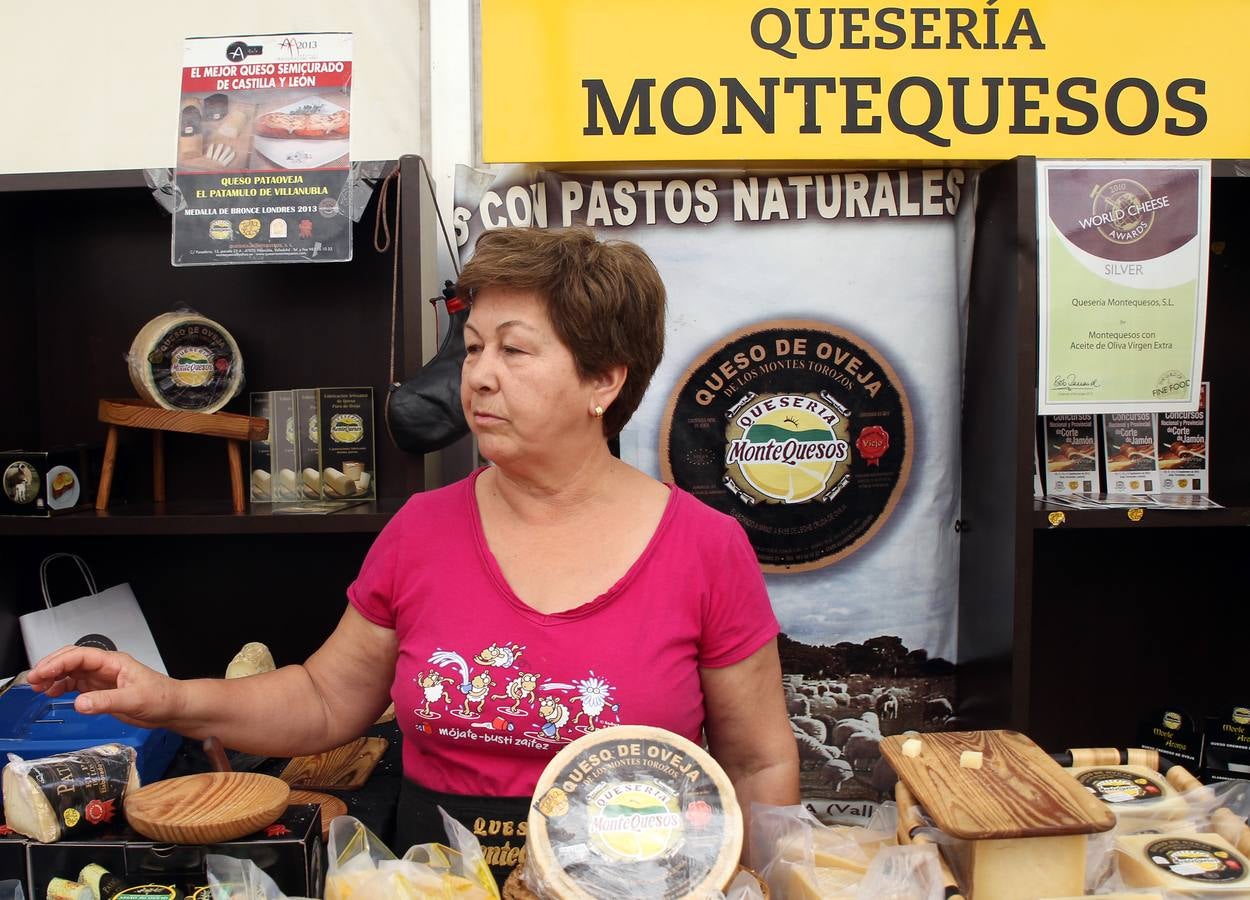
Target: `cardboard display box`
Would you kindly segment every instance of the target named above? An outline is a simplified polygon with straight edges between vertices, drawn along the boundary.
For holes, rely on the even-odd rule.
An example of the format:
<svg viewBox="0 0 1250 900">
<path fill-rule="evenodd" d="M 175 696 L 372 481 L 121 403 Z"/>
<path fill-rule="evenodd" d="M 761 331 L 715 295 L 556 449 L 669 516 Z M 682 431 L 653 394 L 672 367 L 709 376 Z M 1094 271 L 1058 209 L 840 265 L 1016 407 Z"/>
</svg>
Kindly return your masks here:
<svg viewBox="0 0 1250 900">
<path fill-rule="evenodd" d="M 321 897 L 323 881 L 320 809 L 317 805 L 292 805 L 272 826 L 235 841 L 212 845 L 161 844 L 153 842 L 124 827 L 93 841 L 65 841 L 49 844 L 25 843 L 31 897 L 44 898 L 52 878 L 75 879 L 85 865 L 97 863 L 129 884 L 153 883 L 173 884 L 188 895 L 207 884 L 205 856 L 219 854 L 250 860 L 266 872 L 287 896 Z"/>
<path fill-rule="evenodd" d="M 94 500 L 88 485 L 89 461 L 87 447 L 83 446 L 50 450 L 12 451 L 0 452 L 0 515 L 23 516 L 46 516 L 88 505 Z"/>
</svg>

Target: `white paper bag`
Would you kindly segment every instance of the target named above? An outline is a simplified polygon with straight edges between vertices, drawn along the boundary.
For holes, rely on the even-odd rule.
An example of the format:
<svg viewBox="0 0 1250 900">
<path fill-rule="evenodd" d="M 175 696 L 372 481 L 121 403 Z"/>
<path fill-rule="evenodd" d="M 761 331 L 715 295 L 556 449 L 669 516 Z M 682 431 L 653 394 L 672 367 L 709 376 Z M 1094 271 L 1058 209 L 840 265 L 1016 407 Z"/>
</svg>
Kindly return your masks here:
<svg viewBox="0 0 1250 900">
<path fill-rule="evenodd" d="M 123 583 L 99 592 L 91 571 L 80 557 L 66 553 L 56 553 L 44 558 L 40 567 L 41 589 L 46 608 L 20 616 L 19 623 L 28 659 L 31 666 L 49 653 L 64 646 L 78 643 L 108 648 L 108 641 L 117 649 L 128 653 L 141 663 L 163 674 L 167 672 L 150 630 L 129 584 Z M 54 605 L 49 594 L 47 583 L 47 569 L 50 562 L 59 558 L 68 558 L 77 564 L 89 590 L 87 595 L 66 603 Z"/>
</svg>

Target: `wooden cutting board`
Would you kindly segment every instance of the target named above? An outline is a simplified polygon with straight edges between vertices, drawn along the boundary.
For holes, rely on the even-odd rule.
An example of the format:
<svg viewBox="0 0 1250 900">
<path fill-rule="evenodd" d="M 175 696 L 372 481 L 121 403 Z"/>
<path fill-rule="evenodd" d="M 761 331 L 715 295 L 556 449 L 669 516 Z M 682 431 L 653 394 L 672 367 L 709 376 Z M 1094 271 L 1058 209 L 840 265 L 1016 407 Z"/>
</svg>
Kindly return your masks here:
<svg viewBox="0 0 1250 900">
<path fill-rule="evenodd" d="M 1081 834 L 1107 831 L 1115 825 L 1114 813 L 1085 789 L 1028 737 L 1012 730 L 923 733 L 920 757 L 905 757 L 902 752 L 903 742 L 914 735 L 893 735 L 882 739 L 880 747 L 884 756 L 930 818 L 946 834 L 970 840 Z M 983 755 L 982 769 L 961 768 L 959 762 L 962 751 L 980 751 Z"/>
<path fill-rule="evenodd" d="M 253 833 L 276 821 L 287 807 L 290 790 L 288 785 L 280 779 L 256 773 L 210 772 L 158 781 L 125 796 L 124 811 L 130 825 L 143 836 L 161 842 L 198 844 L 228 841 Z"/>
<path fill-rule="evenodd" d="M 388 746 L 388 739 L 381 737 L 360 737 L 327 752 L 293 758 L 279 775 L 282 780 L 293 787 L 311 790 L 357 790 L 364 785 Z"/>
<path fill-rule="evenodd" d="M 323 841 L 328 842 L 329 827 L 331 822 L 335 817 L 347 814 L 347 805 L 343 800 L 335 796 L 323 793 L 305 790 L 291 790 L 288 803 L 292 805 L 314 804 L 319 806 Z"/>
</svg>

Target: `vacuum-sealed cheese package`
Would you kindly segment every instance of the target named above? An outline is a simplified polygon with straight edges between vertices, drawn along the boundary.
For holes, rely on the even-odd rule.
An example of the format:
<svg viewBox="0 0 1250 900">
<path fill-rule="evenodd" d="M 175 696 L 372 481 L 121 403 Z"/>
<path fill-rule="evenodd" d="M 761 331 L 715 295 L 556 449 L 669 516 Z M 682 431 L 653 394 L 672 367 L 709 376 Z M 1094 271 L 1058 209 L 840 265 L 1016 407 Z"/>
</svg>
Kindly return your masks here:
<svg viewBox="0 0 1250 900">
<path fill-rule="evenodd" d="M 723 770 L 703 749 L 681 736 L 660 728 L 623 725 L 584 735 L 563 748 L 544 769 L 537 786 L 528 819 L 527 856 L 523 879 L 527 888 L 542 897 L 577 898 L 643 896 L 657 898 L 704 896 L 726 889 L 736 873 L 743 842 L 743 821 L 733 788 Z"/>
<path fill-rule="evenodd" d="M 243 389 L 243 358 L 233 336 L 217 322 L 191 311 L 178 311 L 159 315 L 145 324 L 133 340 L 127 358 L 131 382 L 140 397 L 165 409 L 207 413 L 216 413 Z"/>
<path fill-rule="evenodd" d="M 450 845 L 422 844 L 410 848 L 402 858 L 397 858 L 363 823 L 351 816 L 337 816 L 330 824 L 328 846 L 328 865 L 324 893 L 325 900 L 410 900 L 417 897 L 455 898 L 459 900 L 498 900 L 499 892 L 476 837 L 440 809 Z"/>
<path fill-rule="evenodd" d="M 111 743 L 62 754 L 26 761 L 10 753 L 2 775 L 5 823 L 12 829 L 42 843 L 50 843 L 111 824 L 120 816 L 126 793 L 140 788 L 135 748 L 124 744 Z"/>
</svg>

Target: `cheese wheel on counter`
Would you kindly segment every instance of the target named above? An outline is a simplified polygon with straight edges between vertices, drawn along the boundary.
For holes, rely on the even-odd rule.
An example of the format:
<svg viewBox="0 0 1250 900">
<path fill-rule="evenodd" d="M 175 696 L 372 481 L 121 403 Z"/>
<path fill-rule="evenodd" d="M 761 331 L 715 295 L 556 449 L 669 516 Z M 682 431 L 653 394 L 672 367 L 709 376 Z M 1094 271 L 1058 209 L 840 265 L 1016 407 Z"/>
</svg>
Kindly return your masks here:
<svg viewBox="0 0 1250 900">
<path fill-rule="evenodd" d="M 221 325 L 210 319 L 193 313 L 175 312 L 160 315 L 146 323 L 133 340 L 128 356 L 131 382 L 140 397 L 166 409 L 212 413 L 221 409 L 239 392 L 243 383 L 243 362 L 239 349 L 232 336 Z"/>
<path fill-rule="evenodd" d="M 1133 765 L 1076 766 L 1066 770 L 1095 797 L 1109 805 L 1116 815 L 1120 831 L 1128 828 L 1139 830 L 1158 824 L 1157 830 L 1167 828 L 1167 823 L 1187 816 L 1190 811 L 1190 804 L 1163 776 L 1149 767 Z"/>
<path fill-rule="evenodd" d="M 1127 835 L 1116 838 L 1117 864 L 1122 879 L 1128 887 L 1158 887 L 1197 896 L 1220 895 L 1250 896 L 1250 877 L 1247 873 L 1248 860 L 1221 836 L 1212 832 L 1193 832 L 1187 831 L 1164 834 L 1143 834 Z"/>
<path fill-rule="evenodd" d="M 584 735 L 563 748 L 546 767 L 537 785 L 528 818 L 528 848 L 526 880 L 539 895 L 556 900 L 640 896 L 668 900 L 723 890 L 735 876 L 743 841 L 743 821 L 733 788 L 720 766 L 702 748 L 674 733 L 655 727 L 620 725 Z"/>
<path fill-rule="evenodd" d="M 115 821 L 122 808 L 125 795 L 141 787 L 136 766 L 136 750 L 130 746 L 114 743 L 27 761 L 12 756 L 2 773 L 4 820 L 10 828 L 39 842 L 48 843 Z"/>
</svg>

